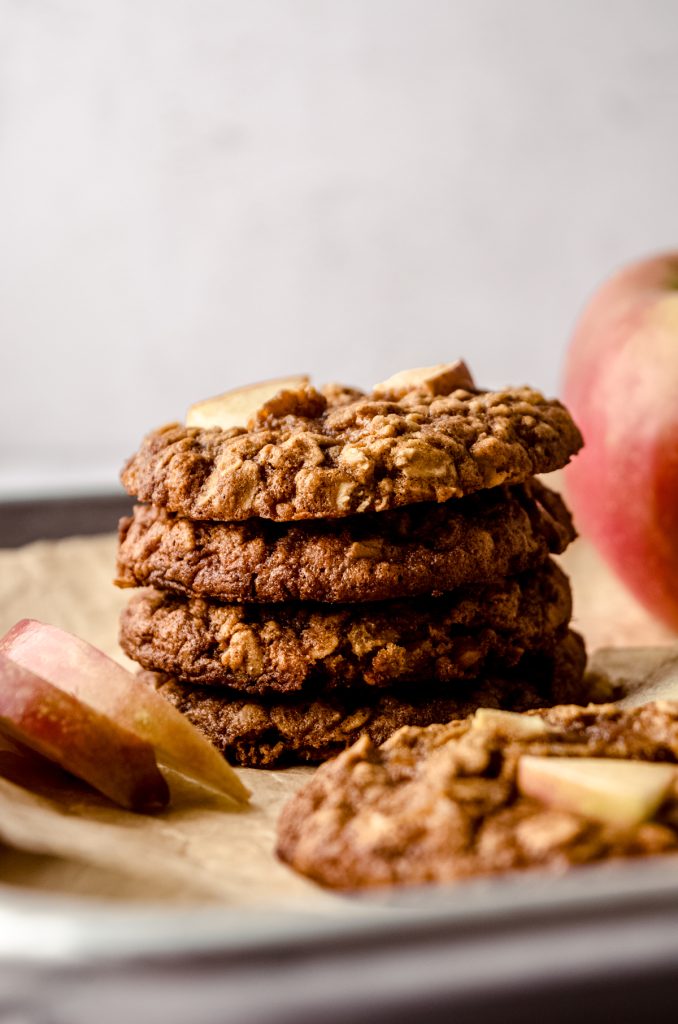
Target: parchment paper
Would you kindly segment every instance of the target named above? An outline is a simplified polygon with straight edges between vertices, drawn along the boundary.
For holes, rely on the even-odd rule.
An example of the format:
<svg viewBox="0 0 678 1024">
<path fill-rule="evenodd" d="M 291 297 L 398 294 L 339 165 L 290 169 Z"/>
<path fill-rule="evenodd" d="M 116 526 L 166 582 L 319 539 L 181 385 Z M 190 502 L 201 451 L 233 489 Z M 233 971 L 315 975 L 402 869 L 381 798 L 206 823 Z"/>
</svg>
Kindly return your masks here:
<svg viewBox="0 0 678 1024">
<path fill-rule="evenodd" d="M 0 868 L 2 882 L 33 888 L 114 899 L 250 906 L 359 913 L 356 907 L 305 882 L 281 865 L 274 856 L 275 824 L 281 806 L 313 769 L 274 771 L 242 770 L 243 778 L 254 794 L 251 810 L 241 812 L 177 776 L 171 776 L 172 806 L 166 813 L 150 818 L 122 811 L 65 775 L 42 772 L 0 752 Z M 22 549 L 0 551 L 0 632 L 6 631 L 18 618 L 32 617 L 51 622 L 83 637 L 125 663 L 117 644 L 117 618 L 129 595 L 111 585 L 116 538 L 108 536 L 35 543 Z M 582 541 L 578 541 L 563 560 L 575 587 L 575 625 L 584 633 L 590 650 L 604 646 L 592 659 L 593 667 L 624 681 L 631 702 L 658 696 L 678 696 L 678 651 L 673 634 L 652 620 L 621 587 Z M 640 645 L 639 650 L 621 650 L 630 645 Z"/>
</svg>

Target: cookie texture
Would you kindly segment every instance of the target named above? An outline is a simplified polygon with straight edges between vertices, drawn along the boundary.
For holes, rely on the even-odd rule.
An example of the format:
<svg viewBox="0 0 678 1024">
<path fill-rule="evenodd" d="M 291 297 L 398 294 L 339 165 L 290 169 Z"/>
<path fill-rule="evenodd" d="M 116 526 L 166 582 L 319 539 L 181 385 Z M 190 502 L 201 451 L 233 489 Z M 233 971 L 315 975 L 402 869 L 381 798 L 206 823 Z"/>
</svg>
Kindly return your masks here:
<svg viewBox="0 0 678 1024">
<path fill-rule="evenodd" d="M 571 593 L 567 577 L 551 559 L 538 570 L 494 583 L 461 589 L 444 596 L 373 604 L 330 606 L 305 603 L 278 605 L 228 605 L 146 589 L 135 594 L 122 614 L 120 640 L 123 651 L 145 668 L 170 673 L 198 685 L 225 685 L 251 693 L 315 691 L 366 686 L 377 687 L 428 679 L 448 683 L 477 676 L 486 667 L 515 665 L 527 650 L 552 646 L 565 630 L 571 614 Z"/>
<path fill-rule="evenodd" d="M 168 675 L 142 671 L 141 678 L 168 699 L 234 763 L 249 767 L 271 768 L 295 764 L 317 764 L 337 754 L 363 735 L 378 745 L 404 725 L 423 726 L 462 717 L 480 706 L 509 708 L 520 711 L 559 702 L 587 702 L 592 694 L 583 674 L 586 657 L 583 641 L 572 631 L 549 653 L 527 654 L 515 669 L 480 680 L 465 681 L 451 691 L 432 683 L 368 693 L 334 693 L 319 699 L 279 698 L 272 700 L 246 698 L 230 689 L 210 687 L 197 688 Z"/>
<path fill-rule="evenodd" d="M 547 735 L 513 740 L 495 728 L 480 728 L 469 719 L 423 728 L 404 728 L 378 748 L 366 734 L 352 748 L 318 770 L 308 784 L 285 806 L 279 823 L 278 854 L 296 870 L 325 885 L 345 889 L 400 884 L 420 884 L 536 867 L 561 871 L 569 866 L 611 858 L 653 854 L 678 850 L 678 783 L 654 820 L 630 827 L 599 823 L 572 812 L 552 809 L 517 792 L 516 769 L 521 754 L 578 757 L 609 757 L 678 763 L 678 702 L 658 702 L 627 712 L 613 705 L 587 707 L 561 706 L 535 712 L 547 725 Z"/>
<path fill-rule="evenodd" d="M 360 515 L 338 520 L 316 520 L 287 524 L 258 519 L 227 523 L 186 520 L 156 506 L 139 506 L 120 523 L 117 577 L 119 587 L 153 586 L 161 590 L 207 597 L 229 602 L 280 602 L 293 600 L 323 602 L 365 602 L 426 595 L 436 596 L 467 584 L 490 581 L 521 573 L 542 563 L 549 553 L 560 554 L 576 536 L 570 515 L 561 497 L 534 480 L 522 485 L 497 488 L 440 504 L 421 503 L 387 512 Z"/>
<path fill-rule="evenodd" d="M 232 521 L 258 517 L 282 521 L 343 516 L 370 511 L 381 511 L 422 501 L 441 502 L 500 485 L 523 482 L 535 474 L 561 468 L 582 445 L 581 435 L 564 406 L 527 387 L 494 392 L 478 392 L 458 389 L 445 396 L 417 388 L 393 400 L 338 389 L 321 392 L 307 386 L 296 391 L 284 391 L 267 403 L 246 429 L 190 428 L 175 423 L 149 434 L 122 472 L 122 482 L 131 495 L 191 519 Z"/>
</svg>

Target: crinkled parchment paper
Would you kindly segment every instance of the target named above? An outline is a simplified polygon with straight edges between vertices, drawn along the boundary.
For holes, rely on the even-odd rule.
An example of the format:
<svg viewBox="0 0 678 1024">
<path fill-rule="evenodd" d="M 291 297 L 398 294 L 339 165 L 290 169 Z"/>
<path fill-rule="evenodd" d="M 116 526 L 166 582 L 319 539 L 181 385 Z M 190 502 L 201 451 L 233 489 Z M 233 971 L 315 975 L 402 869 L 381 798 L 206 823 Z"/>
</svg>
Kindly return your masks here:
<svg viewBox="0 0 678 1024">
<path fill-rule="evenodd" d="M 148 818 L 120 810 L 66 776 L 31 768 L 15 756 L 0 750 L 0 876 L 4 882 L 40 889 L 126 900 L 160 900 L 177 903 L 221 903 L 229 906 L 308 909 L 347 907 L 344 902 L 302 881 L 278 862 L 274 856 L 275 822 L 282 804 L 310 774 L 311 768 L 276 771 L 243 770 L 243 778 L 254 794 L 251 809 L 240 811 L 176 776 L 171 776 L 172 807 L 164 814 Z M 18 618 L 31 617 L 54 623 L 85 638 L 124 662 L 117 646 L 117 618 L 129 595 L 111 585 L 116 538 L 108 536 L 35 543 L 22 549 L 0 551 L 0 631 L 5 632 Z M 678 648 L 671 648 L 676 638 L 646 615 L 612 578 L 591 551 L 579 540 L 563 560 L 575 587 L 575 625 L 585 634 L 590 651 L 603 646 L 592 658 L 593 667 L 624 681 L 629 701 L 678 695 Z"/>
</svg>

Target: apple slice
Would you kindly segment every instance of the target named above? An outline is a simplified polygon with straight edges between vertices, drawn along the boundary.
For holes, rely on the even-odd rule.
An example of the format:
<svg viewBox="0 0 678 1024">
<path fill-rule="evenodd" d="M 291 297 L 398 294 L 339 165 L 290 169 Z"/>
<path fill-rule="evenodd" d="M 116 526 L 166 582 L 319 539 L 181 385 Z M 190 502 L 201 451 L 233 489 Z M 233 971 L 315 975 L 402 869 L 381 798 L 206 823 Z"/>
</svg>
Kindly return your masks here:
<svg viewBox="0 0 678 1024">
<path fill-rule="evenodd" d="M 220 753 L 189 721 L 166 700 L 92 645 L 54 626 L 26 619 L 17 623 L 0 641 L 0 652 L 18 664 L 42 676 L 61 689 L 94 708 L 154 747 L 159 761 L 209 789 L 227 795 L 239 804 L 248 802 L 249 792 Z"/>
<path fill-rule="evenodd" d="M 676 777 L 676 766 L 671 764 L 609 758 L 548 757 L 523 754 L 519 761 L 517 772 L 517 788 L 522 794 L 557 808 L 567 810 L 604 823 L 624 827 L 633 827 L 652 818 L 664 800 Z"/>
<path fill-rule="evenodd" d="M 305 374 L 258 383 L 232 390 L 194 404 L 189 408 L 186 418 L 186 425 L 192 427 L 229 429 L 233 427 L 244 427 L 259 409 L 282 390 L 297 390 L 308 385 L 311 379 Z"/>
<path fill-rule="evenodd" d="M 374 386 L 373 390 L 376 397 L 388 397 L 396 401 L 412 390 L 424 388 L 434 395 L 440 396 L 449 394 L 458 388 L 469 390 L 476 387 L 468 367 L 462 360 L 453 363 L 403 370 Z"/>
<path fill-rule="evenodd" d="M 42 755 L 91 785 L 117 803 L 134 811 L 153 811 L 165 807 L 169 800 L 169 789 L 157 766 L 152 747 L 119 725 L 0 653 L 0 731 L 5 735 Z"/>
<path fill-rule="evenodd" d="M 508 738 L 523 739 L 535 738 L 547 735 L 549 731 L 547 725 L 541 718 L 514 712 L 491 708 L 478 708 L 474 714 L 471 725 L 473 729 L 498 733 Z"/>
</svg>

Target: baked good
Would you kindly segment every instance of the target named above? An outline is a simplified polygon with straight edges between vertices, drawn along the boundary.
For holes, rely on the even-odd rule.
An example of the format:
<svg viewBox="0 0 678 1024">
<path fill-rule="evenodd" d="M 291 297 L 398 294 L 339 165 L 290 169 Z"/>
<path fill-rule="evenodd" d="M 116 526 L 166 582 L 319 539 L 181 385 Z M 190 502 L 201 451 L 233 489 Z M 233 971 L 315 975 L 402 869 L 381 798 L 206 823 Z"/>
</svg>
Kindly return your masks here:
<svg viewBox="0 0 678 1024">
<path fill-rule="evenodd" d="M 568 580 L 549 555 L 561 553 L 576 535 L 563 501 L 533 476 L 562 467 L 580 447 L 583 439 L 563 406 L 526 387 L 487 393 L 476 388 L 464 363 L 402 371 L 367 393 L 334 384 L 317 391 L 303 375 L 247 386 L 192 405 L 185 425 L 173 424 L 149 434 L 122 472 L 123 485 L 142 502 L 120 525 L 117 585 L 140 588 L 121 616 L 121 647 L 144 668 L 143 677 L 183 711 L 234 761 L 259 766 L 323 761 L 363 734 L 380 743 L 401 725 L 447 721 L 481 705 L 522 709 L 588 697 L 583 641 L 568 630 L 572 607 Z"/>
<path fill-rule="evenodd" d="M 678 763 L 678 702 L 659 702 L 627 711 L 615 705 L 559 706 L 533 713 L 546 726 L 523 734 L 523 729 L 478 717 L 425 728 L 404 728 L 378 748 L 366 735 L 338 758 L 323 766 L 283 810 L 279 825 L 278 854 L 295 869 L 325 885 L 348 889 L 381 885 L 447 882 L 471 876 L 536 867 L 560 871 L 570 866 L 615 857 L 638 856 L 678 849 L 678 775 L 671 769 L 651 817 L 636 814 L 632 804 L 595 803 L 578 792 L 566 794 L 542 790 L 539 797 L 525 786 L 525 755 L 543 765 L 543 758 L 609 758 Z M 579 773 L 600 773 L 600 765 L 581 764 Z M 611 773 L 622 771 L 613 763 Z"/>
<path fill-rule="evenodd" d="M 319 763 L 341 751 L 363 734 L 378 745 L 403 725 L 426 725 L 460 717 L 481 706 L 526 710 L 560 701 L 587 701 L 590 691 L 583 679 L 585 652 L 580 636 L 571 632 L 548 654 L 541 653 L 526 655 L 518 666 L 502 675 L 461 682 L 453 690 L 430 684 L 366 692 L 345 693 L 339 690 L 317 699 L 304 699 L 297 696 L 268 699 L 246 698 L 232 690 L 216 687 L 199 688 L 163 674 L 142 671 L 141 678 L 154 687 L 190 719 L 232 762 L 251 767 L 269 768 L 298 763 Z"/>
<path fill-rule="evenodd" d="M 324 393 L 307 386 L 282 391 L 255 414 L 247 428 L 201 428 L 172 424 L 150 433 L 123 470 L 122 481 L 129 493 L 191 519 L 240 520 L 255 516 L 281 521 L 335 517 L 394 508 L 422 501 L 445 501 L 499 485 L 523 482 L 536 475 L 563 467 L 582 444 L 581 436 L 565 407 L 527 387 L 488 393 L 458 388 L 445 395 L 423 386 L 406 392 L 382 390 L 358 397 L 355 392 L 330 387 Z"/>
<path fill-rule="evenodd" d="M 485 582 L 520 573 L 541 564 L 549 553 L 560 554 L 575 537 L 572 520 L 562 498 L 534 479 L 521 485 L 495 488 L 441 504 L 421 503 L 381 513 L 367 513 L 338 520 L 313 520 L 287 524 L 258 519 L 227 523 L 190 520 L 170 514 L 160 506 L 136 506 L 131 517 L 120 520 L 117 585 L 129 587 L 149 585 L 165 591 L 207 597 L 226 602 L 262 602 L 307 601 L 340 603 L 388 600 L 401 597 L 435 596 L 470 583 Z"/>
<path fill-rule="evenodd" d="M 421 598 L 358 605 L 278 604 L 224 604 L 145 589 L 134 595 L 121 616 L 120 642 L 125 653 L 147 669 L 169 673 L 196 685 L 225 685 L 254 694 L 320 691 L 431 680 L 450 684 L 477 676 L 486 668 L 513 666 L 527 650 L 552 646 L 565 630 L 571 614 L 571 594 L 568 579 L 554 561 L 549 560 L 537 570 L 496 582 L 464 588 L 437 598 Z"/>
</svg>

